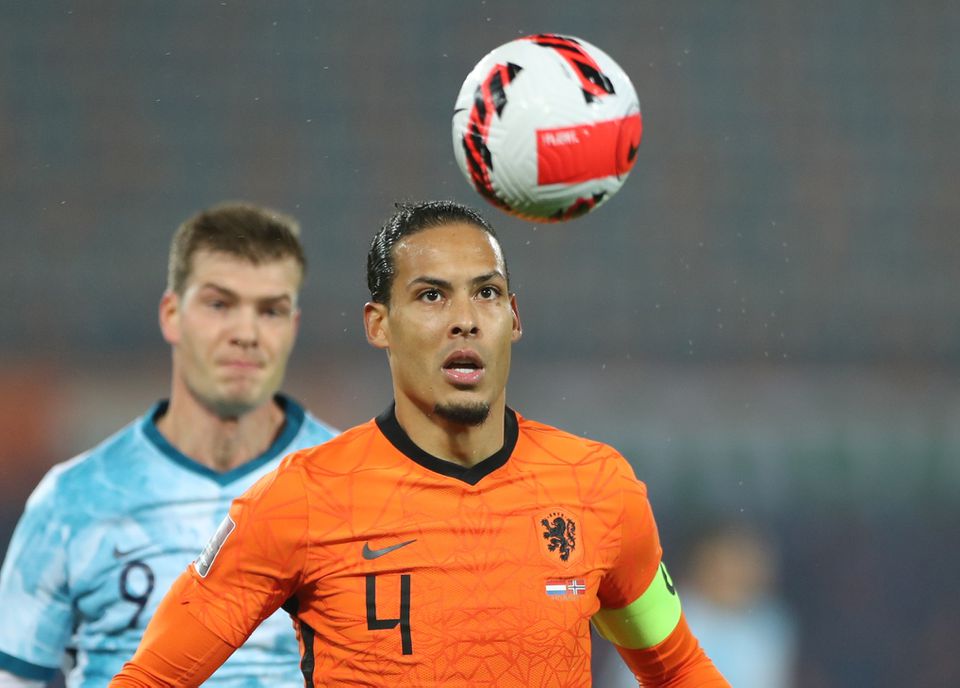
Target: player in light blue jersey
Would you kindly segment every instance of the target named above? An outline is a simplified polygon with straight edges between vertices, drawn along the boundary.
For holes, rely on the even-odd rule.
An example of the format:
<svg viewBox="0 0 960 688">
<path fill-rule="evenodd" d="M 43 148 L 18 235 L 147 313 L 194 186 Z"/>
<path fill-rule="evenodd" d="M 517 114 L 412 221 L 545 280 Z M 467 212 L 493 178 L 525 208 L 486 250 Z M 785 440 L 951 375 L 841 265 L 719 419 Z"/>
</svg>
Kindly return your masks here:
<svg viewBox="0 0 960 688">
<path fill-rule="evenodd" d="M 136 649 L 145 626 L 172 581 L 196 557 L 224 517 L 231 502 L 291 451 L 325 442 L 336 432 L 303 410 L 295 401 L 278 393 L 299 324 L 298 295 L 305 266 L 297 223 L 291 218 L 248 204 L 225 204 L 197 214 L 178 228 L 171 247 L 167 289 L 160 303 L 160 328 L 172 351 L 171 397 L 93 449 L 53 468 L 33 492 L 13 536 L 0 575 L 0 688 L 44 686 L 62 667 L 69 687 L 105 686 Z M 303 686 L 297 642 L 289 617 L 281 611 L 265 623 L 205 685 L 243 687 Z"/>
</svg>

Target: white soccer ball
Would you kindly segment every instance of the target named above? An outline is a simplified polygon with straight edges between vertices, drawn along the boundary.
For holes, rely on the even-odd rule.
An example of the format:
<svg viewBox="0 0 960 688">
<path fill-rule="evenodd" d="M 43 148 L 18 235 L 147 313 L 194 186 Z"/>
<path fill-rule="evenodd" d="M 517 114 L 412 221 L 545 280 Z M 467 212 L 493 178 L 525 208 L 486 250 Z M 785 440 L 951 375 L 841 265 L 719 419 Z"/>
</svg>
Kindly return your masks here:
<svg viewBox="0 0 960 688">
<path fill-rule="evenodd" d="M 510 213 L 532 221 L 553 222 L 579 217 L 607 201 L 620 189 L 633 166 L 643 130 L 638 97 L 626 73 L 604 52 L 580 38 L 550 34 L 537 34 L 514 40 L 491 51 L 475 66 L 462 85 L 453 114 L 453 143 L 457 163 L 470 184 L 490 203 Z"/>
</svg>

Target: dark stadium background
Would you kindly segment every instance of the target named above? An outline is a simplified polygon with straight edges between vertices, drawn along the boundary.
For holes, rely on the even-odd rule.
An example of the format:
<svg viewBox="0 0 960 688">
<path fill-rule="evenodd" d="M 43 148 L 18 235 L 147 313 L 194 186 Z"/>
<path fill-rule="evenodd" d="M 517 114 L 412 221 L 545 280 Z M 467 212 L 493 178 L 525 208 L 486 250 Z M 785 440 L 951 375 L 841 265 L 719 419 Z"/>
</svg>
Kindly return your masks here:
<svg viewBox="0 0 960 688">
<path fill-rule="evenodd" d="M 564 226 L 531 225 L 482 206 L 499 229 L 511 263 L 526 335 L 516 349 L 509 398 L 526 415 L 610 442 L 627 454 L 649 487 L 675 576 L 682 579 L 685 547 L 704 523 L 742 518 L 773 532 L 782 568 L 781 594 L 801 624 L 800 686 L 960 686 L 957 522 L 960 512 L 960 13 L 953 2 L 880 0 L 714 3 L 487 1 L 127 3 L 116 1 L 0 3 L 0 294 L 0 552 L 33 485 L 51 464 L 85 449 L 166 393 L 168 352 L 155 325 L 169 236 L 184 216 L 216 201 L 240 197 L 290 211 L 302 220 L 311 268 L 303 299 L 303 328 L 287 386 L 321 416 L 344 427 L 376 415 L 391 397 L 385 360 L 364 344 L 360 324 L 366 243 L 395 200 L 446 197 L 481 205 L 454 165 L 449 129 L 453 101 L 467 72 L 488 50 L 519 35 L 550 30 L 579 36 L 603 48 L 630 74 L 641 100 L 645 132 L 636 168 L 621 193 L 593 215 Z"/>
</svg>

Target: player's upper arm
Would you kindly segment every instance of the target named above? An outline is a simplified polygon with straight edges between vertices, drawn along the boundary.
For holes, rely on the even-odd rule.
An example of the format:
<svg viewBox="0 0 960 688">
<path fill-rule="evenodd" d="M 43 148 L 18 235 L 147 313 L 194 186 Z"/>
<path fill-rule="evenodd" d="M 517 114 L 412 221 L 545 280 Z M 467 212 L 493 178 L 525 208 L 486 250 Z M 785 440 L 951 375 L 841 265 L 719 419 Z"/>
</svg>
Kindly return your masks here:
<svg viewBox="0 0 960 688">
<path fill-rule="evenodd" d="M 624 477 L 624 498 L 620 553 L 601 583 L 598 594 L 602 607 L 591 620 L 600 634 L 615 644 L 619 653 L 643 685 L 664 688 L 728 688 L 728 684 L 705 655 L 684 621 L 677 591 L 661 559 L 662 552 L 656 526 L 644 486 L 633 478 L 632 471 Z"/>
<path fill-rule="evenodd" d="M 681 607 L 678 595 L 663 563 L 660 562 L 659 572 L 641 596 L 622 608 L 602 608 L 591 618 L 594 625 L 603 637 L 620 647 L 630 649 L 643 649 L 653 647 L 667 638 L 677 627 L 681 617 Z"/>
<path fill-rule="evenodd" d="M 42 688 L 46 685 L 45 681 L 29 679 L 21 677 L 4 670 L 0 669 L 0 688 Z"/>
<path fill-rule="evenodd" d="M 623 608 L 644 594 L 658 573 L 662 552 L 657 528 L 644 484 L 633 477 L 632 471 L 624 461 L 620 478 L 622 486 L 622 515 L 619 527 L 620 549 L 618 556 L 602 579 L 598 593 L 602 607 L 615 609 Z"/>
<path fill-rule="evenodd" d="M 620 647 L 631 648 L 652 647 L 666 638 L 676 627 L 681 614 L 679 598 L 661 559 L 662 551 L 654 518 L 644 485 L 635 479 L 629 469 L 625 469 L 623 477 L 623 513 L 620 532 L 621 546 L 618 558 L 602 581 L 599 592 L 601 609 L 593 618 L 594 625 L 602 635 Z"/>
<path fill-rule="evenodd" d="M 188 569 L 189 580 L 184 584 L 181 600 L 194 617 L 227 643 L 235 647 L 241 645 L 255 628 L 294 594 L 301 580 L 307 552 L 308 511 L 306 491 L 299 470 L 280 470 L 268 474 L 233 502 L 229 514 L 200 556 Z"/>
<path fill-rule="evenodd" d="M 188 686 L 200 685 L 228 658 L 235 648 L 224 641 L 194 617 L 181 603 L 184 588 L 192 583 L 188 574 L 184 573 L 175 582 L 150 621 L 140 644 L 132 659 L 125 664 L 109 685 L 119 687 Z"/>
</svg>

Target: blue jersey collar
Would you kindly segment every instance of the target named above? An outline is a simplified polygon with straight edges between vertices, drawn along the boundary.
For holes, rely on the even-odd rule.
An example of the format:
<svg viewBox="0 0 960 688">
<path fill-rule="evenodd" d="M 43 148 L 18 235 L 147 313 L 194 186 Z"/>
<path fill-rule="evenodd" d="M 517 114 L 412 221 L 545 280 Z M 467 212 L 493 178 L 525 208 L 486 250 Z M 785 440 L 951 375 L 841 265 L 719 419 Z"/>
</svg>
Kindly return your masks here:
<svg viewBox="0 0 960 688">
<path fill-rule="evenodd" d="M 219 472 L 198 462 L 179 451 L 159 432 L 156 423 L 168 410 L 169 400 L 161 400 L 143 417 L 141 428 L 147 438 L 164 456 L 184 468 L 202 476 L 206 477 L 223 486 L 250 474 L 286 451 L 303 425 L 305 414 L 304 409 L 296 402 L 283 394 L 276 394 L 274 400 L 284 412 L 285 420 L 281 432 L 265 452 L 251 460 L 227 472 Z"/>
</svg>

